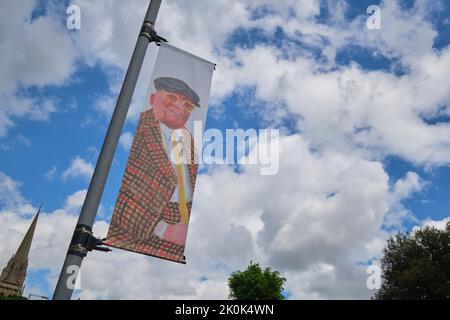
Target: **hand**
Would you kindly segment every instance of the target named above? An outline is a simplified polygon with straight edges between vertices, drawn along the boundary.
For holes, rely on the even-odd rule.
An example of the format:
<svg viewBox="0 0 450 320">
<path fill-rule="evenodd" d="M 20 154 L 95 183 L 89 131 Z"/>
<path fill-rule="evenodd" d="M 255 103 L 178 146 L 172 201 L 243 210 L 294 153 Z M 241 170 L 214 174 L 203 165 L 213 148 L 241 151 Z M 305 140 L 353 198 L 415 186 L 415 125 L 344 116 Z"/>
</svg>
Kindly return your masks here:
<svg viewBox="0 0 450 320">
<path fill-rule="evenodd" d="M 187 233 L 188 225 L 186 224 L 178 223 L 180 224 L 168 225 L 163 235 L 163 239 L 170 242 L 183 246 L 185 244 Z"/>
</svg>

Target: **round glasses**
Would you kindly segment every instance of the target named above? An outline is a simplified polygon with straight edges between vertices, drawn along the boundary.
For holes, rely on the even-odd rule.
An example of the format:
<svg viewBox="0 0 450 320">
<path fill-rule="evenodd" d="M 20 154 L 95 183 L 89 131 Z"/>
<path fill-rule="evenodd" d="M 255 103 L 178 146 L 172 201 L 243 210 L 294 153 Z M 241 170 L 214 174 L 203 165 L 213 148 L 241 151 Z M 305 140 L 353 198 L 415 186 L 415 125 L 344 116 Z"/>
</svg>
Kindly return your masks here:
<svg viewBox="0 0 450 320">
<path fill-rule="evenodd" d="M 189 112 L 192 112 L 195 108 L 195 104 L 190 101 L 183 96 L 182 95 L 169 92 L 161 92 L 162 95 L 164 100 L 171 103 L 179 103 L 183 105 Z"/>
</svg>

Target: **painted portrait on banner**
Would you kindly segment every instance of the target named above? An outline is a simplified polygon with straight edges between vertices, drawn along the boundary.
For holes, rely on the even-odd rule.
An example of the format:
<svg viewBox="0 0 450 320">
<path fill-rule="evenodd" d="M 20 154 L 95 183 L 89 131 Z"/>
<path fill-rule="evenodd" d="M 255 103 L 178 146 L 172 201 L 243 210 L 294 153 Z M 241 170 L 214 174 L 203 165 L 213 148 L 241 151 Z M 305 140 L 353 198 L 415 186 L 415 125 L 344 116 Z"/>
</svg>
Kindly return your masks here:
<svg viewBox="0 0 450 320">
<path fill-rule="evenodd" d="M 195 121 L 200 122 L 203 131 L 207 110 L 207 104 L 214 65 L 174 47 L 166 45 L 160 49 L 149 88 L 146 110 L 141 113 L 109 229 L 106 243 L 111 246 L 182 263 L 185 262 L 184 253 L 197 174 L 199 153 L 202 148 L 195 143 L 193 132 Z"/>
</svg>

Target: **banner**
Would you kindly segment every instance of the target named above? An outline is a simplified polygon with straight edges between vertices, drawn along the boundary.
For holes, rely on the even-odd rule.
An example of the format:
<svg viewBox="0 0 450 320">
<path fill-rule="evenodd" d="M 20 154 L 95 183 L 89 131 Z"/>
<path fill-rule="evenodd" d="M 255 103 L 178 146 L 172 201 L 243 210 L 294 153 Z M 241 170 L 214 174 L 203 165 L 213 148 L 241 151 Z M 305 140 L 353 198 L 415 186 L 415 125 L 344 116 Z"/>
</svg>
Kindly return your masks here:
<svg viewBox="0 0 450 320">
<path fill-rule="evenodd" d="M 147 102 L 149 107 L 141 113 L 108 232 L 106 245 L 178 262 L 185 263 L 184 252 L 197 173 L 202 141 L 195 142 L 193 130 L 203 132 L 205 123 L 214 64 L 170 45 L 162 43 L 160 47 L 150 83 Z"/>
</svg>

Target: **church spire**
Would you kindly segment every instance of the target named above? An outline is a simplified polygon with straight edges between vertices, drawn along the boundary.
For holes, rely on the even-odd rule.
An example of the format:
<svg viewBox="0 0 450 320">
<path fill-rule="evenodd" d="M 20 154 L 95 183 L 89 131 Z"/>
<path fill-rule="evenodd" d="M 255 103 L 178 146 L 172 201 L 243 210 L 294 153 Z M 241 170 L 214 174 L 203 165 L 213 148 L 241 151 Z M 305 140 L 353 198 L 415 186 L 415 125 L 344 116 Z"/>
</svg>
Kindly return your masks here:
<svg viewBox="0 0 450 320">
<path fill-rule="evenodd" d="M 28 257 L 37 222 L 42 207 L 42 203 L 35 217 L 20 245 L 16 252 L 9 261 L 7 265 L 3 270 L 0 276 L 0 295 L 11 296 L 19 296 L 23 294 L 24 285 L 28 263 Z"/>
<path fill-rule="evenodd" d="M 41 210 L 42 204 L 41 205 L 37 213 L 33 220 L 33 221 L 29 228 L 18 249 L 14 257 L 16 260 L 21 261 L 27 261 L 28 259 L 29 252 L 34 234 L 38 218 Z"/>
</svg>

